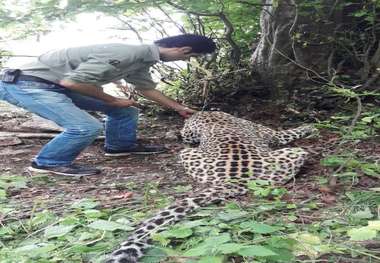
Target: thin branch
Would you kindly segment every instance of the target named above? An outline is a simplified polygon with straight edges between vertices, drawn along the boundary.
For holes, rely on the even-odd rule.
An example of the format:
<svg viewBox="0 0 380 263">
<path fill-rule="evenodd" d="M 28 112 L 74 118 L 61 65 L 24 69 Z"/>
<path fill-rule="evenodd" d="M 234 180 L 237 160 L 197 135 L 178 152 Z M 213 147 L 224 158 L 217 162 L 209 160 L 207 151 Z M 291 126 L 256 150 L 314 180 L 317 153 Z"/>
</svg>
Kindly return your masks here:
<svg viewBox="0 0 380 263">
<path fill-rule="evenodd" d="M 234 29 L 232 24 L 229 20 L 224 13 L 221 13 L 218 15 L 223 22 L 226 28 L 225 37 L 227 41 L 231 46 L 232 48 L 231 55 L 231 59 L 234 65 L 236 65 L 239 63 L 241 54 L 241 51 L 239 47 L 233 39 L 232 36 Z"/>
<path fill-rule="evenodd" d="M 143 39 L 139 33 L 138 30 L 137 30 L 127 21 L 122 19 L 121 17 L 117 16 L 115 18 L 124 24 L 128 26 L 126 27 L 130 28 L 128 29 L 135 33 L 140 42 L 143 43 Z"/>
<path fill-rule="evenodd" d="M 295 10 L 295 14 L 293 22 L 289 30 L 289 36 L 292 42 L 291 45 L 293 51 L 293 55 L 296 61 L 300 63 L 301 61 L 302 60 L 298 57 L 297 52 L 295 46 L 295 38 L 293 35 L 298 22 L 298 16 L 299 18 L 298 11 L 298 7 L 294 0 L 291 0 L 291 2 L 294 6 Z"/>
<path fill-rule="evenodd" d="M 181 32 L 185 34 L 186 32 L 185 28 L 181 25 L 172 19 L 172 17 L 164 10 L 163 10 L 161 6 L 157 5 L 156 7 L 171 21 L 169 22 L 172 22 L 180 31 Z"/>
<path fill-rule="evenodd" d="M 232 48 L 231 55 L 231 60 L 234 65 L 236 65 L 240 62 L 241 51 L 239 47 L 233 39 L 232 36 L 234 29 L 233 25 L 222 11 L 221 12 L 213 13 L 207 13 L 191 11 L 177 4 L 172 2 L 173 1 L 168 0 L 167 3 L 172 6 L 188 14 L 199 16 L 210 16 L 219 17 L 220 19 L 223 23 L 226 29 L 225 36 L 226 39 Z"/>
<path fill-rule="evenodd" d="M 169 0 L 165 1 L 170 5 L 178 9 L 179 10 L 183 11 L 189 14 L 200 16 L 219 16 L 219 13 L 205 13 L 192 11 L 188 10 L 185 8 L 176 4 Z"/>
<path fill-rule="evenodd" d="M 162 36 L 167 36 L 169 35 L 166 31 L 163 24 L 158 22 L 157 23 L 157 19 L 153 18 L 148 11 L 144 8 L 142 10 L 145 15 L 149 18 L 151 22 L 150 23 L 152 27 L 156 28 L 156 30 L 160 32 Z M 159 29 L 156 27 L 158 27 L 162 30 L 157 30 Z"/>
</svg>

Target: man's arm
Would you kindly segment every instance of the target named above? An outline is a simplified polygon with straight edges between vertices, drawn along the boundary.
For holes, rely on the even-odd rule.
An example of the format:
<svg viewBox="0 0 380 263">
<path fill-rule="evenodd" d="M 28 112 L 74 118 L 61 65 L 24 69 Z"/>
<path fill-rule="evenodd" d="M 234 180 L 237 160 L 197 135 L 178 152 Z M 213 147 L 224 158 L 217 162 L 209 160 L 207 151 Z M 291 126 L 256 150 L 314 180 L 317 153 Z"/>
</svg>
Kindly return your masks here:
<svg viewBox="0 0 380 263">
<path fill-rule="evenodd" d="M 96 98 L 103 101 L 109 105 L 111 106 L 120 107 L 138 106 L 138 103 L 136 101 L 122 98 L 118 98 L 105 93 L 104 92 L 102 88 L 92 84 L 80 83 L 73 82 L 68 80 L 61 80 L 59 84 L 64 87 L 70 90 L 75 91 L 84 95 Z"/>
<path fill-rule="evenodd" d="M 138 86 L 137 88 L 138 92 L 146 98 L 150 100 L 154 101 L 165 107 L 171 108 L 172 109 L 176 111 L 182 116 L 186 118 L 195 113 L 196 111 L 185 106 L 180 104 L 174 100 L 168 97 L 159 91 L 155 89 L 138 89 Z"/>
</svg>

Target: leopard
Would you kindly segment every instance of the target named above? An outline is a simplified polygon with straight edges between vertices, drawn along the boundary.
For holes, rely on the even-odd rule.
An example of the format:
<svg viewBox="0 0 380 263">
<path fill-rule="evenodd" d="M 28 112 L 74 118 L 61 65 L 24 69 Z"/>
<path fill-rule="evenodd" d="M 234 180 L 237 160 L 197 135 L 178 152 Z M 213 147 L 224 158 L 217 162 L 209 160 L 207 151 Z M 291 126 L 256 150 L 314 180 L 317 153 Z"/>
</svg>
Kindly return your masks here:
<svg viewBox="0 0 380 263">
<path fill-rule="evenodd" d="M 263 125 L 220 111 L 202 111 L 194 114 L 186 120 L 181 132 L 182 141 L 189 146 L 180 151 L 179 157 L 186 174 L 192 178 L 197 186 L 193 191 L 179 198 L 172 204 L 161 210 L 155 215 L 137 225 L 131 235 L 121 244 L 119 248 L 111 253 L 106 263 L 136 263 L 143 256 L 146 249 L 152 245 L 151 234 L 161 231 L 168 226 L 178 222 L 198 208 L 223 202 L 229 199 L 248 194 L 248 183 L 253 180 L 264 180 L 274 185 L 282 185 L 293 179 L 300 170 L 308 156 L 308 152 L 299 147 L 282 147 L 295 140 L 312 135 L 318 130 L 312 125 L 303 125 L 296 128 L 278 131 Z"/>
</svg>

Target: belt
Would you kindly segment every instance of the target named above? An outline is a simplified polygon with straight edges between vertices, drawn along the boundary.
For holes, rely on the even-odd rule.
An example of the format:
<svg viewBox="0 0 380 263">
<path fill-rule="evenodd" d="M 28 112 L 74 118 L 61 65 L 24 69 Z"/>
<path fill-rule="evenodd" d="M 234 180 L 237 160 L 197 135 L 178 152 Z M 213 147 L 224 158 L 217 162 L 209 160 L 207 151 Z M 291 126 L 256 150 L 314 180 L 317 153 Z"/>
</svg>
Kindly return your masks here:
<svg viewBox="0 0 380 263">
<path fill-rule="evenodd" d="M 31 81 L 43 83 L 57 85 L 59 84 L 52 82 L 48 80 L 43 79 L 38 77 L 27 75 L 20 75 L 17 80 L 20 81 Z"/>
<path fill-rule="evenodd" d="M 31 81 L 43 83 L 53 85 L 58 85 L 59 87 L 59 84 L 53 82 L 48 80 L 43 79 L 38 77 L 27 75 L 20 75 L 17 77 L 17 81 Z M 3 77 L 3 75 L 0 75 L 0 82 Z"/>
</svg>

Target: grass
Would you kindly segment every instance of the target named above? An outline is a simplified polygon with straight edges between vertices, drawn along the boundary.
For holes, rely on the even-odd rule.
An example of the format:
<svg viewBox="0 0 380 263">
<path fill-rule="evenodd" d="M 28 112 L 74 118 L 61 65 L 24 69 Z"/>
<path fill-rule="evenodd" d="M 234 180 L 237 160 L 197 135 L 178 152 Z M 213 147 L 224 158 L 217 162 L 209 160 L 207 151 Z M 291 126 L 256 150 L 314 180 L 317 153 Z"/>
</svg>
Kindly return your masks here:
<svg viewBox="0 0 380 263">
<path fill-rule="evenodd" d="M 208 263 L 238 262 L 257 263 L 294 262 L 380 262 L 380 187 L 364 188 L 357 187 L 357 182 L 364 176 L 378 181 L 380 172 L 378 160 L 371 158 L 371 151 L 366 154 L 348 146 L 370 140 L 374 135 L 374 129 L 378 129 L 380 122 L 378 112 L 365 114 L 350 134 L 344 134 L 348 118 L 341 116 L 319 125 L 336 132 L 344 141 L 338 151 L 322 158 L 321 162 L 324 172 L 320 177 L 308 178 L 307 182 L 321 188 L 328 188 L 328 176 L 333 174 L 339 178 L 339 186 L 336 193 L 319 191 L 309 192 L 310 196 L 300 199 L 298 189 L 275 188 L 259 180 L 253 181 L 249 184 L 250 194 L 248 201 L 227 203 L 223 206 L 214 206 L 201 209 L 183 221 L 159 233 L 154 234 L 155 245 L 141 261 L 145 263 L 164 262 Z M 71 203 L 63 210 L 57 210 L 45 205 L 44 200 L 35 200 L 32 209 L 27 218 L 19 219 L 14 215 L 19 211 L 22 202 L 15 202 L 11 196 L 13 192 L 28 190 L 28 186 L 47 182 L 47 177 L 39 176 L 29 178 L 8 173 L 0 176 L 0 225 L 0 263 L 25 262 L 41 263 L 54 262 L 102 262 L 106 254 L 118 246 L 128 235 L 134 224 L 151 215 L 158 209 L 170 203 L 172 198 L 162 193 L 155 182 L 148 182 L 142 190 L 141 204 L 133 207 L 127 205 L 111 209 L 103 208 L 96 199 L 84 199 Z M 185 192 L 189 190 L 189 186 L 179 186 L 172 189 L 177 192 Z M 333 202 L 325 202 L 323 195 L 334 196 Z"/>
</svg>

